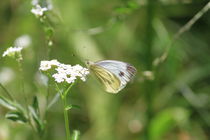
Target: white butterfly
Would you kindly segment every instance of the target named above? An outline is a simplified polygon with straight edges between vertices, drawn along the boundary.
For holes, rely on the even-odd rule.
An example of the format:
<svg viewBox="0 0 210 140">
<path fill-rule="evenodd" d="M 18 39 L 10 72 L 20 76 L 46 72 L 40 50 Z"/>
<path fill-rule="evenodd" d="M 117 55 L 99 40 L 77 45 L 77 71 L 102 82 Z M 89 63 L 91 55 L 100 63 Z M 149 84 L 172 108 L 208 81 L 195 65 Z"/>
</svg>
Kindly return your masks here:
<svg viewBox="0 0 210 140">
<path fill-rule="evenodd" d="M 132 79 L 136 73 L 136 68 L 131 65 L 127 63 L 119 61 L 113 60 L 104 60 L 102 61 L 92 62 L 88 61 L 86 62 L 91 72 L 93 72 L 103 85 L 106 91 L 112 93 L 117 93 L 125 87 L 128 82 Z"/>
</svg>

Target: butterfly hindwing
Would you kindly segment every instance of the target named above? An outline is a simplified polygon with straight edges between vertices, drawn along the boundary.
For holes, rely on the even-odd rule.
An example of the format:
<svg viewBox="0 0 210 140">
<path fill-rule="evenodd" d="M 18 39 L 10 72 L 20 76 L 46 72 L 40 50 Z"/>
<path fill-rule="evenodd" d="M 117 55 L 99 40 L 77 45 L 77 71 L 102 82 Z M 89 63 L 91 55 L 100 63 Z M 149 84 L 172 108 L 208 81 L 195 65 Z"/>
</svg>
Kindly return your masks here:
<svg viewBox="0 0 210 140">
<path fill-rule="evenodd" d="M 105 69 L 99 66 L 95 65 L 94 65 L 90 67 L 96 76 L 103 85 L 106 91 L 112 93 L 117 93 L 120 86 L 120 82 L 118 78 L 112 73 Z"/>
</svg>

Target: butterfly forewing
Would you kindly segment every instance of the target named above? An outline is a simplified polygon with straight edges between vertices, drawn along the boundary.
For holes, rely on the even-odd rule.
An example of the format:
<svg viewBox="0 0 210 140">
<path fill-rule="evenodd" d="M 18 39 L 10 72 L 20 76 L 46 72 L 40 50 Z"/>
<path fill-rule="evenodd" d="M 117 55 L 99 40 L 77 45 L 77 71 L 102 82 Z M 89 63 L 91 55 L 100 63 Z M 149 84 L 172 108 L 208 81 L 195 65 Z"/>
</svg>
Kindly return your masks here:
<svg viewBox="0 0 210 140">
<path fill-rule="evenodd" d="M 133 78 L 136 72 L 136 68 L 131 65 L 127 63 L 119 61 L 113 60 L 102 60 L 104 61 L 99 61 L 95 63 L 92 64 L 91 67 L 90 67 L 95 74 L 105 86 L 106 91 L 113 93 L 117 93 L 118 92 L 125 87 L 128 82 Z"/>
</svg>

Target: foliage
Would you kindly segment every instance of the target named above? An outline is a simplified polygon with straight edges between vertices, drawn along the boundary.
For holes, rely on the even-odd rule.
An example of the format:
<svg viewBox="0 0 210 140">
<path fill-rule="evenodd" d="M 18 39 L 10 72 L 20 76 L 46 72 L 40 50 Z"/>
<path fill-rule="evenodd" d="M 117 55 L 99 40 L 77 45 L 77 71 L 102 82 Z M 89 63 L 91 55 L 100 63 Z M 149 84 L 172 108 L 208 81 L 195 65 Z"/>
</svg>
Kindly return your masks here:
<svg viewBox="0 0 210 140">
<path fill-rule="evenodd" d="M 22 51 L 22 60 L 15 61 L 14 59 L 7 57 L 0 57 L 0 124 L 0 140 L 23 140 L 28 139 L 33 140 L 42 139 L 65 140 L 65 129 L 63 115 L 62 104 L 59 100 L 59 91 L 55 90 L 55 84 L 52 78 L 47 78 L 39 72 L 40 61 L 57 59 L 61 62 L 73 65 L 78 64 L 85 66 L 84 60 L 96 61 L 106 59 L 120 60 L 130 63 L 136 67 L 138 72 L 132 83 L 116 95 L 105 93 L 94 76 L 89 76 L 85 83 L 79 81 L 73 87 L 66 100 L 70 104 L 66 104 L 65 109 L 70 114 L 69 125 L 72 132 L 72 139 L 90 140 L 171 140 L 175 139 L 184 140 L 206 140 L 210 138 L 209 132 L 210 126 L 210 98 L 209 94 L 210 70 L 209 28 L 210 22 L 209 4 L 207 0 L 175 0 L 171 1 L 161 0 L 129 0 L 123 1 L 117 0 L 111 1 L 103 0 L 99 1 L 69 0 L 65 1 L 57 0 L 52 0 L 52 9 L 47 10 L 40 16 L 35 16 L 31 11 L 35 6 L 26 0 L 13 0 L 9 1 L 0 1 L 0 45 L 0 52 L 1 56 L 5 50 L 11 46 L 15 46 L 18 37 L 25 35 L 30 36 L 31 41 Z M 41 7 L 46 7 L 50 1 L 40 0 Z M 10 120 L 6 120 L 3 116 Z"/>
</svg>

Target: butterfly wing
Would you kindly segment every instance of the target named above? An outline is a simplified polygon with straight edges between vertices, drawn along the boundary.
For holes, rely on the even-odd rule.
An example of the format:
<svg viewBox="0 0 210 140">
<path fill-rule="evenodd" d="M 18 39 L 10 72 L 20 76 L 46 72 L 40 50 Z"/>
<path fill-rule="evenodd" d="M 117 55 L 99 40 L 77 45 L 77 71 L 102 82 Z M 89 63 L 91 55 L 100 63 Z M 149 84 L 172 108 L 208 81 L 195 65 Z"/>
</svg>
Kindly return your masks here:
<svg viewBox="0 0 210 140">
<path fill-rule="evenodd" d="M 121 84 L 120 85 L 120 81 L 114 74 L 100 66 L 96 65 L 91 65 L 90 68 L 91 70 L 96 76 L 103 85 L 106 91 L 112 93 L 117 93 L 119 88 L 120 88 Z"/>
<path fill-rule="evenodd" d="M 115 78 L 116 78 L 120 81 L 120 85 L 117 90 L 116 92 L 118 92 L 125 87 L 128 82 L 134 77 L 136 73 L 136 68 L 131 65 L 127 63 L 119 61 L 113 60 L 102 60 L 104 61 L 99 61 L 94 64 L 97 66 L 99 66 L 99 68 L 103 68 L 104 69 L 108 72 L 115 76 Z M 109 78 L 108 76 L 107 80 Z"/>
</svg>

